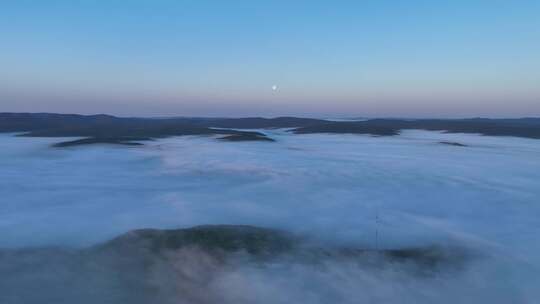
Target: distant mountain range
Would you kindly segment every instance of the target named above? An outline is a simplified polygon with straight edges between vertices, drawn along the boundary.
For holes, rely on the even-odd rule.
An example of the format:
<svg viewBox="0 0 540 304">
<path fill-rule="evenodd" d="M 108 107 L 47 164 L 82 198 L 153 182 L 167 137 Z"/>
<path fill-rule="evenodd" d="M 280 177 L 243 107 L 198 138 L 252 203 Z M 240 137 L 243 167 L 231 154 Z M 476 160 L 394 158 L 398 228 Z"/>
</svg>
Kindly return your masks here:
<svg viewBox="0 0 540 304">
<path fill-rule="evenodd" d="M 347 122 L 330 122 L 322 124 L 301 127 L 294 130 L 295 133 L 346 133 L 369 134 L 382 136 L 397 135 L 402 130 L 411 129 L 415 129 L 437 131 L 443 131 L 451 133 L 474 133 L 493 136 L 511 136 L 540 139 L 540 118 L 502 119 L 492 119 L 474 118 L 472 119 L 416 119 L 412 120 L 406 119 L 372 119 L 363 121 Z"/>
<path fill-rule="evenodd" d="M 378 136 L 390 136 L 399 134 L 400 130 L 415 129 L 450 132 L 454 133 L 474 133 L 493 136 L 511 136 L 540 139 L 540 118 L 500 119 L 475 118 L 469 119 L 371 119 L 359 121 L 334 121 L 318 119 L 291 117 L 263 118 L 258 117 L 244 118 L 126 118 L 104 115 L 53 114 L 49 113 L 0 113 L 0 132 L 22 133 L 19 136 L 38 137 L 81 137 L 85 139 L 60 143 L 56 145 L 60 147 L 98 143 L 135 144 L 134 141 L 142 141 L 171 136 L 192 135 L 224 135 L 223 140 L 238 141 L 273 141 L 263 133 L 254 131 L 245 131 L 240 129 L 291 128 L 294 134 L 321 133 L 339 133 L 368 134 Z"/>
</svg>

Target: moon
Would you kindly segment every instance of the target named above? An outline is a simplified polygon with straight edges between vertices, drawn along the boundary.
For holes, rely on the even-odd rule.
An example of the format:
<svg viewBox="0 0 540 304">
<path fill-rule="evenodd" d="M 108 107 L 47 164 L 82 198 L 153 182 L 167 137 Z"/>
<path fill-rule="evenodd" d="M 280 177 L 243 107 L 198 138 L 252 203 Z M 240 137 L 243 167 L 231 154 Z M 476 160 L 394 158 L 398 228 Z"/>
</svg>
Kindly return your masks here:
<svg viewBox="0 0 540 304">
<path fill-rule="evenodd" d="M 273 85 L 272 87 L 272 91 L 275 92 L 278 90 L 278 86 L 277 85 Z"/>
</svg>

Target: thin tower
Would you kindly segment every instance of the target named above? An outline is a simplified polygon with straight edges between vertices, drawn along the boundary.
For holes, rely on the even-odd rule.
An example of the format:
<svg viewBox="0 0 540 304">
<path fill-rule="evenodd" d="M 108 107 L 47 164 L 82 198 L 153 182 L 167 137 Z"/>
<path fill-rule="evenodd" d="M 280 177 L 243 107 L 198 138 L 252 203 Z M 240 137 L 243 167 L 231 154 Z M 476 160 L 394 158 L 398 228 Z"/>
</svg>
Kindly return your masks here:
<svg viewBox="0 0 540 304">
<path fill-rule="evenodd" d="M 379 251 L 379 234 L 378 230 L 379 222 L 379 213 L 378 206 L 377 204 L 376 210 L 375 227 L 375 250 L 378 251 Z"/>
</svg>

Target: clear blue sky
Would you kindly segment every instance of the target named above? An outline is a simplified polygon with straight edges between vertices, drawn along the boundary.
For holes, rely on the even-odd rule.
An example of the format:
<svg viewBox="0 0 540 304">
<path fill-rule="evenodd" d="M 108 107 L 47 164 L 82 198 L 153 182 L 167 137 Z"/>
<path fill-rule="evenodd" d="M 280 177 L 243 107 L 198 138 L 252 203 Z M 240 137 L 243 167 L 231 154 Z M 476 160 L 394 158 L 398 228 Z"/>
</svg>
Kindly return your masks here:
<svg viewBox="0 0 540 304">
<path fill-rule="evenodd" d="M 521 116 L 540 116 L 540 1 L 476 1 L 472 0 L 434 1 L 216 1 L 102 0 L 87 1 L 1 0 L 0 5 L 0 111 L 107 113 L 120 115 L 153 116 L 159 115 L 238 116 L 252 115 L 457 117 L 472 116 L 510 117 Z"/>
</svg>

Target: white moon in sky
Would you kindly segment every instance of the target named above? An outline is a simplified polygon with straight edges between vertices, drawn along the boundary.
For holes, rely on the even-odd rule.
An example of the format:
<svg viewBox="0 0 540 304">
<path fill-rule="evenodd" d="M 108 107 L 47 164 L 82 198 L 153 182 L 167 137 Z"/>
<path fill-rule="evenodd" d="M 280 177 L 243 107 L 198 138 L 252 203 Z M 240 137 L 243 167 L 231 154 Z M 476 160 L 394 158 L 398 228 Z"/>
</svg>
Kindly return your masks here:
<svg viewBox="0 0 540 304">
<path fill-rule="evenodd" d="M 277 91 L 278 87 L 277 85 L 273 85 L 272 88 L 272 89 L 274 92 Z"/>
</svg>

